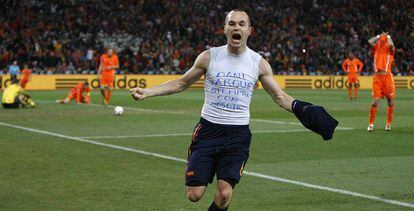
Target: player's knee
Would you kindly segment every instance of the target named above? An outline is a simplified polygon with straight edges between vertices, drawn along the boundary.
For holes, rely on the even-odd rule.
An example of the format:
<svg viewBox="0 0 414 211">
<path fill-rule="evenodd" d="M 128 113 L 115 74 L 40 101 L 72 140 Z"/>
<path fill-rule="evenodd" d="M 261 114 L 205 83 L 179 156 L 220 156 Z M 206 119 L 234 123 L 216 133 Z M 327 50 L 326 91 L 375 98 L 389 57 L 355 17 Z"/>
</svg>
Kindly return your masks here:
<svg viewBox="0 0 414 211">
<path fill-rule="evenodd" d="M 216 195 L 217 202 L 219 202 L 218 206 L 223 206 L 227 204 L 230 200 L 232 195 L 233 189 L 231 188 L 224 188 L 226 189 L 217 190 Z"/>
<path fill-rule="evenodd" d="M 196 202 L 200 200 L 202 198 L 202 194 L 193 192 L 187 192 L 187 196 L 188 200 L 193 201 L 191 202 Z"/>
<path fill-rule="evenodd" d="M 188 200 L 193 201 L 191 202 L 196 202 L 200 200 L 202 197 L 204 193 L 204 191 L 195 189 L 187 189 L 187 196 Z"/>
</svg>

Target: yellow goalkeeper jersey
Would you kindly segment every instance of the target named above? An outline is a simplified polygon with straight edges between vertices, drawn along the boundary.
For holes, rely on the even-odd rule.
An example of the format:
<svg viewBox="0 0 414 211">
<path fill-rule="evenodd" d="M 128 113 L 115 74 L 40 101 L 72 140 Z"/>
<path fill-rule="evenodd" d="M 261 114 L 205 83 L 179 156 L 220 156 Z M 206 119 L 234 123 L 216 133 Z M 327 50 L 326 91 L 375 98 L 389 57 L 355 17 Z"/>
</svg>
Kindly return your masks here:
<svg viewBox="0 0 414 211">
<path fill-rule="evenodd" d="M 2 98 L 2 103 L 9 104 L 10 104 L 14 103 L 16 98 L 20 93 L 24 93 L 24 91 L 22 87 L 17 84 L 11 84 L 4 90 Z"/>
</svg>

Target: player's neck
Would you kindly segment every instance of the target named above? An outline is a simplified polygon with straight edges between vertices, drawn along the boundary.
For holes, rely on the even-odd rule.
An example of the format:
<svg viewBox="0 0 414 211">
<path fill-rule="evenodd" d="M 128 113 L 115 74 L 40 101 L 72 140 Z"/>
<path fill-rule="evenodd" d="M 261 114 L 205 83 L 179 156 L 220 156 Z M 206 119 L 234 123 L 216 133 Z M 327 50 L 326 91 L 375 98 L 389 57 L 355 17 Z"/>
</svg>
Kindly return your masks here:
<svg viewBox="0 0 414 211">
<path fill-rule="evenodd" d="M 230 54 L 239 55 L 245 52 L 247 47 L 245 46 L 247 45 L 244 45 L 240 47 L 233 47 L 229 45 L 228 44 L 227 49 Z"/>
</svg>

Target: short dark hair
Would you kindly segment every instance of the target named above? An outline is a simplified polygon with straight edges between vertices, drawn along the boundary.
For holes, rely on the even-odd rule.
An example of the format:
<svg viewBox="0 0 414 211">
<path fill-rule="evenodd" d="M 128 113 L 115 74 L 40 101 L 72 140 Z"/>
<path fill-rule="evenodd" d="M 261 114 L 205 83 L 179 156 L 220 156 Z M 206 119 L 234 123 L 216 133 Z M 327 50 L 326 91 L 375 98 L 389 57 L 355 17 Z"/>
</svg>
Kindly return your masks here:
<svg viewBox="0 0 414 211">
<path fill-rule="evenodd" d="M 250 17 L 246 11 L 242 9 L 234 9 L 230 11 L 226 14 L 225 20 L 225 24 L 227 23 L 227 19 L 229 14 L 232 12 L 243 12 L 247 15 L 248 19 L 248 25 L 251 26 L 251 21 Z"/>
<path fill-rule="evenodd" d="M 18 84 L 19 83 L 19 79 L 15 78 L 14 78 L 12 79 L 11 80 L 11 84 Z"/>
</svg>

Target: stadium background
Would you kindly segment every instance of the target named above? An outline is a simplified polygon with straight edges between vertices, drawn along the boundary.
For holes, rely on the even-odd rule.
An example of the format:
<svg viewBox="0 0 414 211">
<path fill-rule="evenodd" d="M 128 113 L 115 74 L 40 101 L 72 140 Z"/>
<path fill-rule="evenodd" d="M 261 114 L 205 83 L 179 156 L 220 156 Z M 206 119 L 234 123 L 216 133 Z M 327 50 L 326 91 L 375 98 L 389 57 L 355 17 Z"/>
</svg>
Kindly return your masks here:
<svg viewBox="0 0 414 211">
<path fill-rule="evenodd" d="M 254 29 L 248 45 L 269 61 L 275 73 L 281 75 L 343 75 L 340 65 L 347 53 L 351 50 L 365 64 L 362 75 L 371 75 L 373 70 L 369 47 L 366 40 L 383 31 L 388 31 L 394 39 L 397 50 L 395 58 L 394 75 L 414 75 L 414 40 L 413 21 L 414 8 L 412 1 L 397 0 L 385 1 L 370 0 L 342 1 L 327 0 L 303 1 L 299 0 L 285 1 L 176 1 L 160 0 L 138 1 L 121 0 L 113 1 L 46 1 L 28 0 L 24 1 L 0 0 L 1 5 L 0 12 L 0 70 L 5 75 L 9 64 L 18 59 L 20 66 L 27 64 L 38 74 L 94 74 L 99 64 L 99 58 L 105 47 L 114 47 L 119 55 L 121 66 L 118 73 L 135 74 L 181 74 L 189 68 L 198 54 L 211 46 L 218 46 L 225 43 L 222 28 L 225 12 L 235 8 L 245 8 L 250 15 Z"/>
</svg>

